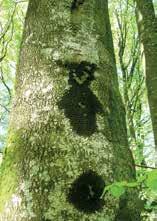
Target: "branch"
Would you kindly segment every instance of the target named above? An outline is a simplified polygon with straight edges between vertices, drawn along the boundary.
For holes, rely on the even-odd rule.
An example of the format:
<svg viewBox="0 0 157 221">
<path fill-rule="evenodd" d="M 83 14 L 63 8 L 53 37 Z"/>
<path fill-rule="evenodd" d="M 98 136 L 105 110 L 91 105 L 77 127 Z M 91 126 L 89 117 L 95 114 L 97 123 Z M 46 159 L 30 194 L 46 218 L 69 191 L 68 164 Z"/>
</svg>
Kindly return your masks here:
<svg viewBox="0 0 157 221">
<path fill-rule="evenodd" d="M 2 61 L 5 57 L 7 53 L 7 49 L 9 44 L 12 39 L 14 26 L 13 18 L 15 13 L 17 4 L 15 4 L 15 6 L 10 18 L 10 19 L 5 29 L 0 37 L 0 42 L 3 42 L 3 47 L 1 52 L 2 54 L 0 58 L 0 62 L 2 62 Z M 8 41 L 5 40 L 5 37 L 10 28 L 11 26 L 11 36 L 10 36 Z"/>
<path fill-rule="evenodd" d="M 7 90 L 10 98 L 9 100 L 11 100 L 12 96 L 11 91 L 4 78 L 4 75 L 3 70 L 1 65 L 0 69 L 1 69 L 0 75 L 0 79 Z"/>
<path fill-rule="evenodd" d="M 4 105 L 0 103 L 0 106 L 5 109 L 9 114 L 10 112 L 10 110 Z"/>
<path fill-rule="evenodd" d="M 147 166 L 135 164 L 136 167 L 139 167 L 149 169 L 157 169 L 156 167 Z"/>
<path fill-rule="evenodd" d="M 12 15 L 11 14 L 10 19 L 6 26 L 5 30 L 3 32 L 0 37 L 0 42 L 2 40 L 8 31 L 10 27 L 13 20 L 13 19 L 16 9 L 17 4 L 15 2 L 15 7 L 14 7 Z"/>
</svg>

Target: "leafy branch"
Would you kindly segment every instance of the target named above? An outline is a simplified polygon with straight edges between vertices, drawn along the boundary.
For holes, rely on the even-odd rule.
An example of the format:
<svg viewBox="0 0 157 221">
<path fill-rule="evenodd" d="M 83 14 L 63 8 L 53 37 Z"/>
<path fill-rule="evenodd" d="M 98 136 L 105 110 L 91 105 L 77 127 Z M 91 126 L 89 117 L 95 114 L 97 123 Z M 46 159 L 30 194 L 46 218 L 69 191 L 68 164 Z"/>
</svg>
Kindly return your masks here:
<svg viewBox="0 0 157 221">
<path fill-rule="evenodd" d="M 131 188 L 138 188 L 143 189 L 141 188 L 146 188 L 151 191 L 157 193 L 157 170 L 156 168 L 152 168 L 155 169 L 155 170 L 147 172 L 143 175 L 139 177 L 138 177 L 137 181 L 133 182 L 129 182 L 125 181 L 117 182 L 114 183 L 105 187 L 103 193 L 102 192 L 101 198 L 103 198 L 107 192 L 110 192 L 114 197 L 118 198 L 124 194 L 126 190 L 126 189 Z"/>
</svg>

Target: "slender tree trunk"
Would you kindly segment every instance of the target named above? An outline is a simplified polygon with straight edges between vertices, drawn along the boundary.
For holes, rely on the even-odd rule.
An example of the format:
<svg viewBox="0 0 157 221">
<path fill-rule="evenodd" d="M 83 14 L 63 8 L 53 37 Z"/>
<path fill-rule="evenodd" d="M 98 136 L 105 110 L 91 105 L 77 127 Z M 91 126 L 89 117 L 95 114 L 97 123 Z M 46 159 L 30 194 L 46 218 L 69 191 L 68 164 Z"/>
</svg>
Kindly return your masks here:
<svg viewBox="0 0 157 221">
<path fill-rule="evenodd" d="M 112 221 L 116 220 L 123 221 L 131 221 L 140 220 L 138 211 L 136 194 L 126 194 L 120 201 L 107 193 L 102 201 L 101 196 L 104 186 L 119 180 L 135 180 L 135 172 L 133 159 L 128 147 L 124 108 L 119 94 L 110 26 L 106 0 L 95 0 L 75 1 L 67 0 L 63 1 L 55 0 L 30 0 L 25 25 L 16 80 L 16 97 L 13 105 L 9 133 L 8 143 L 1 171 L 0 194 L 0 219 L 4 221 L 50 221 L 54 220 L 59 221 L 65 220 L 72 221 Z"/>
<path fill-rule="evenodd" d="M 137 20 L 139 31 L 140 39 L 143 46 L 145 59 L 145 65 L 146 83 L 148 94 L 148 98 L 149 104 L 152 123 L 154 135 L 155 144 L 156 160 L 156 167 L 157 165 L 157 18 L 155 17 L 155 13 L 153 5 L 153 2 L 150 0 L 136 0 L 137 6 Z"/>
</svg>

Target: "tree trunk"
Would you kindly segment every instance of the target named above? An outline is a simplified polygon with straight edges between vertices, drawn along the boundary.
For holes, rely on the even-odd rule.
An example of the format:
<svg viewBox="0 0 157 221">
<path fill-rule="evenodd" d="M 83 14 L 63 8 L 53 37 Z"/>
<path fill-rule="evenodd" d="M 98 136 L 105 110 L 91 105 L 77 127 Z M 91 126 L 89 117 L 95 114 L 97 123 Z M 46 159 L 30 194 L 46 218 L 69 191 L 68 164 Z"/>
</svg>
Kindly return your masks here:
<svg viewBox="0 0 157 221">
<path fill-rule="evenodd" d="M 77 0 L 67 0 L 63 1 L 53 0 L 30 0 L 27 13 L 16 78 L 16 96 L 13 104 L 8 142 L 1 170 L 0 195 L 0 218 L 4 221 L 50 221 L 54 220 L 59 221 L 65 220 L 72 221 L 112 221 L 116 220 L 123 221 L 131 221 L 140 220 L 136 203 L 136 196 L 127 192 L 120 201 L 107 193 L 103 201 L 101 196 L 104 186 L 120 180 L 135 180 L 135 172 L 133 159 L 128 147 L 124 108 L 119 94 L 115 63 L 107 4 L 106 0 L 87 0 L 83 1 Z"/>
<path fill-rule="evenodd" d="M 157 18 L 155 17 L 155 13 L 153 5 L 153 2 L 150 0 L 136 0 L 137 6 L 137 21 L 139 32 L 141 42 L 144 50 L 145 64 L 146 83 L 148 94 L 148 100 L 149 104 L 152 123 L 154 135 L 155 145 L 156 160 L 155 161 L 157 167 Z"/>
</svg>

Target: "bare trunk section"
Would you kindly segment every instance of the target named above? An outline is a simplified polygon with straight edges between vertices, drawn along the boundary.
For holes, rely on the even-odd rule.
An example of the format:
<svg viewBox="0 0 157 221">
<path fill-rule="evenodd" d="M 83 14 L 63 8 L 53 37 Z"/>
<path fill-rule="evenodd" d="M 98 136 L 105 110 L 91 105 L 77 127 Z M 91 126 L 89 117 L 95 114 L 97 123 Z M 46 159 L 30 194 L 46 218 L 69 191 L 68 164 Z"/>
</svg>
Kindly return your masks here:
<svg viewBox="0 0 157 221">
<path fill-rule="evenodd" d="M 135 195 L 126 194 L 120 202 L 107 193 L 104 200 L 100 199 L 104 186 L 118 180 L 133 180 L 135 176 L 134 162 L 128 147 L 125 120 L 124 108 L 119 94 L 112 41 L 107 5 L 107 1 L 103 0 L 66 0 L 62 1 L 54 0 L 30 0 L 27 14 L 16 79 L 16 98 L 14 102 L 10 124 L 10 132 L 1 174 L 0 193 L 0 219 L 7 221 L 60 221 L 64 220 L 73 221 L 89 221 L 140 220 L 137 208 Z"/>
<path fill-rule="evenodd" d="M 144 49 L 145 63 L 146 84 L 148 93 L 148 100 L 149 104 L 152 123 L 154 135 L 155 144 L 156 160 L 156 167 L 157 165 L 157 17 L 156 19 L 152 0 L 151 1 L 145 0 L 136 0 L 137 6 L 137 20 L 139 31 L 140 39 Z"/>
</svg>

